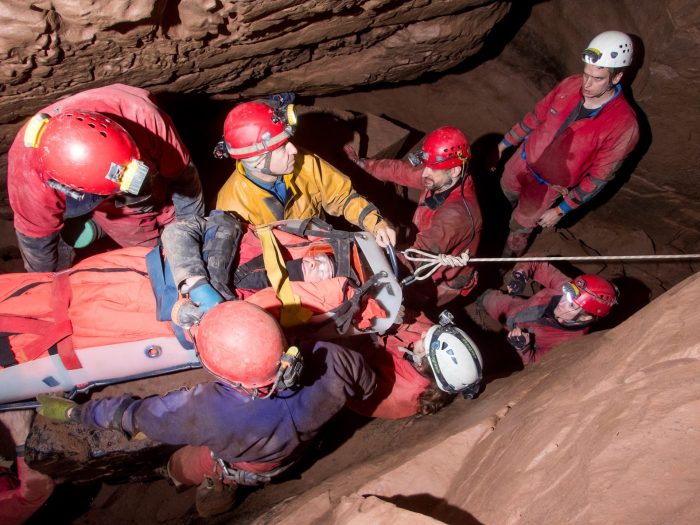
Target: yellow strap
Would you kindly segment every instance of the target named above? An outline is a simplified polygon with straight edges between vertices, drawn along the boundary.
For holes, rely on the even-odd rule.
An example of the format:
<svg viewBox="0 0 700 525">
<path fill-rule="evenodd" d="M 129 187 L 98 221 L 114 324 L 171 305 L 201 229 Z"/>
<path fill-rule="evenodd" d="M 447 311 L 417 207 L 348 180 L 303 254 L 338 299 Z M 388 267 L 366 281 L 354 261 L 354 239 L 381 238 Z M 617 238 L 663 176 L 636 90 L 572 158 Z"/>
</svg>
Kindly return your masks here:
<svg viewBox="0 0 700 525">
<path fill-rule="evenodd" d="M 300 297 L 293 292 L 287 273 L 283 258 L 277 242 L 274 236 L 270 225 L 257 227 L 256 231 L 261 241 L 265 270 L 277 297 L 282 303 L 280 322 L 283 327 L 290 327 L 305 323 L 312 317 L 312 312 L 301 306 Z"/>
</svg>

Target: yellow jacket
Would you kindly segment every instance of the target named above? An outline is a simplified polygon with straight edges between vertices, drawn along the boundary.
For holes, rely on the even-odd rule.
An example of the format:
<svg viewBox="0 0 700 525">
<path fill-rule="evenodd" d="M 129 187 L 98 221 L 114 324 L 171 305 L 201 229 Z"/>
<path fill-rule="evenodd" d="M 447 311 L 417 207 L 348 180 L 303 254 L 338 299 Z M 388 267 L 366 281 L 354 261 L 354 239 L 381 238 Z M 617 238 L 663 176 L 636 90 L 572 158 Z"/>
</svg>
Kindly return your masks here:
<svg viewBox="0 0 700 525">
<path fill-rule="evenodd" d="M 298 151 L 294 171 L 283 176 L 289 195 L 285 206 L 269 192 L 253 183 L 246 177 L 242 164 L 237 162 L 236 169 L 219 191 L 216 204 L 217 209 L 232 212 L 241 219 L 254 225 L 266 224 L 280 220 L 320 217 L 322 210 L 333 216 L 343 215 L 349 222 L 374 234 L 378 228 L 387 226 L 382 219 L 376 207 L 354 191 L 350 179 L 321 158 L 311 153 Z"/>
</svg>

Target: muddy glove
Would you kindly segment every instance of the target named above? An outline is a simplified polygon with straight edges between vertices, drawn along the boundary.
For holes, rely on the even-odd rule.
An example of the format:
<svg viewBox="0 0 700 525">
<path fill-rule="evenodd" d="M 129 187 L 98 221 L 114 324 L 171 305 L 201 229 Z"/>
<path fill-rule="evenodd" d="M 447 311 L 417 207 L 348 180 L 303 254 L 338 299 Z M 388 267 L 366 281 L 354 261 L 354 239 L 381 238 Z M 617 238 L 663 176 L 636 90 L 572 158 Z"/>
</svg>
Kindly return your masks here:
<svg viewBox="0 0 700 525">
<path fill-rule="evenodd" d="M 37 409 L 37 413 L 49 419 L 62 422 L 74 421 L 78 418 L 72 416 L 76 416 L 75 411 L 71 410 L 78 406 L 78 404 L 65 398 L 46 394 L 40 394 L 36 396 L 40 405 Z M 70 416 L 68 411 L 72 411 Z"/>
<path fill-rule="evenodd" d="M 188 292 L 191 301 L 197 305 L 202 314 L 206 313 L 212 308 L 218 304 L 224 302 L 224 298 L 219 293 L 208 281 L 202 280 L 191 287 Z"/>
<path fill-rule="evenodd" d="M 203 316 L 202 310 L 189 299 L 181 298 L 176 302 L 171 311 L 171 319 L 173 323 L 183 328 L 188 329 L 195 325 L 198 325 Z"/>
<path fill-rule="evenodd" d="M 517 351 L 522 352 L 529 348 L 531 340 L 531 334 L 527 331 L 516 328 L 508 332 L 507 339 L 508 341 Z"/>
<path fill-rule="evenodd" d="M 513 296 L 522 294 L 524 290 L 527 283 L 527 277 L 525 273 L 521 271 L 518 270 L 511 272 L 510 277 L 508 278 L 506 283 L 508 294 Z"/>
</svg>

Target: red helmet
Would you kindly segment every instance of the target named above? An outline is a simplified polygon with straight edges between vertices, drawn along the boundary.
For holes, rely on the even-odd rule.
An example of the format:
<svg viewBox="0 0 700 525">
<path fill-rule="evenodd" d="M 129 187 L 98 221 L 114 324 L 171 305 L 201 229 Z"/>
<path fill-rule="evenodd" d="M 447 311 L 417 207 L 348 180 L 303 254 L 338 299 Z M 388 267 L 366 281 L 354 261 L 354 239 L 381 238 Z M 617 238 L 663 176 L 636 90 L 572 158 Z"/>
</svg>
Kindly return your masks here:
<svg viewBox="0 0 700 525">
<path fill-rule="evenodd" d="M 40 166 L 45 175 L 45 180 L 53 180 L 71 189 L 94 194 L 107 195 L 123 192 L 138 194 L 148 172 L 148 167 L 140 160 L 140 153 L 135 143 L 127 131 L 118 123 L 99 113 L 83 111 L 74 111 L 59 114 L 53 117 L 43 113 L 35 115 L 25 127 L 24 146 L 35 148 Z"/>
<path fill-rule="evenodd" d="M 461 166 L 471 158 L 470 146 L 466 137 L 459 129 L 452 127 L 441 127 L 430 133 L 425 140 L 422 149 L 422 158 L 424 163 L 434 169 L 449 169 L 455 167 Z"/>
<path fill-rule="evenodd" d="M 196 339 L 199 356 L 204 366 L 214 375 L 228 382 L 252 389 L 274 384 L 282 356 L 287 347 L 286 341 L 279 324 L 272 316 L 258 306 L 242 301 L 228 301 L 217 305 L 204 315 L 198 328 Z"/>
<path fill-rule="evenodd" d="M 229 155 L 236 159 L 244 159 L 272 151 L 286 143 L 293 134 L 293 127 L 296 123 L 293 105 L 290 104 L 278 110 L 263 102 L 247 102 L 238 105 L 229 112 L 224 123 L 224 138 Z"/>
<path fill-rule="evenodd" d="M 596 275 L 583 275 L 563 285 L 563 291 L 568 299 L 579 306 L 588 313 L 601 317 L 606 316 L 610 311 L 613 305 L 617 303 L 618 291 L 616 287 L 610 282 L 603 278 Z"/>
</svg>

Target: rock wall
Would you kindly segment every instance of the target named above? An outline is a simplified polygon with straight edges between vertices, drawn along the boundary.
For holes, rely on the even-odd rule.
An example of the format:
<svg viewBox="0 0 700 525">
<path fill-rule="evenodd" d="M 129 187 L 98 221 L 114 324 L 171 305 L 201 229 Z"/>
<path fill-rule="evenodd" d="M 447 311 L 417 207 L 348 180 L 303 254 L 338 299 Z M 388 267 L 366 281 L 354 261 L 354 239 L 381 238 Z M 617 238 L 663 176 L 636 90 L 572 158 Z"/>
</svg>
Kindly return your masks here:
<svg viewBox="0 0 700 525">
<path fill-rule="evenodd" d="M 337 2 L 310 0 L 245 1 L 83 0 L 9 0 L 0 8 L 0 94 L 0 125 L 16 122 L 58 97 L 112 82 L 124 82 L 161 91 L 180 93 L 196 92 L 235 98 L 288 90 L 306 94 L 328 93 L 343 88 L 414 79 L 429 71 L 445 71 L 479 50 L 488 31 L 508 12 L 508 1 L 459 0 L 445 1 L 415 0 L 410 2 L 345 0 Z M 1 141 L 7 144 L 7 130 Z"/>
</svg>

